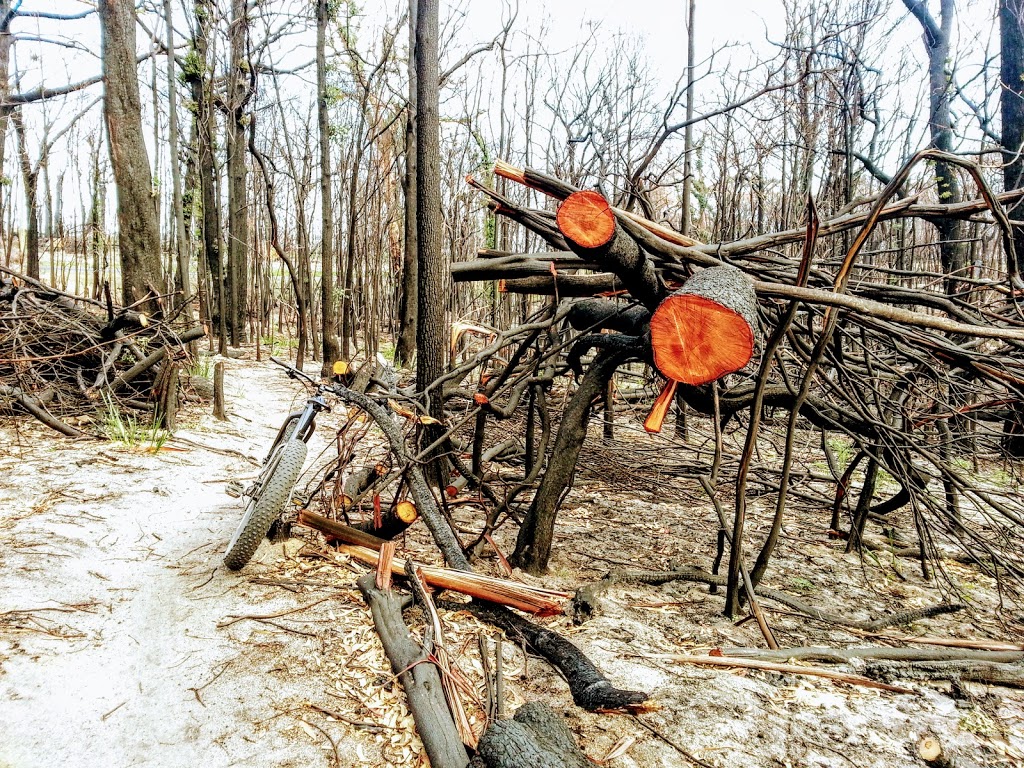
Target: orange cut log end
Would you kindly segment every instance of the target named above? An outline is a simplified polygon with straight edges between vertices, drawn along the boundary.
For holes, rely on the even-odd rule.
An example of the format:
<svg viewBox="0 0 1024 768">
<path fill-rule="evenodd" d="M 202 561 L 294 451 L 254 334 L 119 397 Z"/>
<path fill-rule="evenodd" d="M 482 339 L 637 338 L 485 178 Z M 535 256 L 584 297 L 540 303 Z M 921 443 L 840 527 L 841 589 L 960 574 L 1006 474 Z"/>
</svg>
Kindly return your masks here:
<svg viewBox="0 0 1024 768">
<path fill-rule="evenodd" d="M 398 518 L 404 523 L 411 524 L 418 518 L 418 511 L 414 503 L 408 500 L 399 501 L 395 508 L 395 512 Z"/>
<path fill-rule="evenodd" d="M 585 248 L 597 248 L 608 244 L 615 235 L 616 227 L 615 215 L 606 199 L 599 193 L 592 191 L 580 191 L 572 194 L 562 202 L 557 212 L 556 223 L 563 235 L 579 246 Z"/>
<path fill-rule="evenodd" d="M 712 382 L 725 375 L 743 368 L 751 359 L 754 349 L 753 331 L 743 316 L 723 305 L 702 296 L 691 294 L 676 294 L 663 301 L 652 317 L 650 328 L 655 363 L 659 371 L 668 379 L 696 386 Z"/>
</svg>

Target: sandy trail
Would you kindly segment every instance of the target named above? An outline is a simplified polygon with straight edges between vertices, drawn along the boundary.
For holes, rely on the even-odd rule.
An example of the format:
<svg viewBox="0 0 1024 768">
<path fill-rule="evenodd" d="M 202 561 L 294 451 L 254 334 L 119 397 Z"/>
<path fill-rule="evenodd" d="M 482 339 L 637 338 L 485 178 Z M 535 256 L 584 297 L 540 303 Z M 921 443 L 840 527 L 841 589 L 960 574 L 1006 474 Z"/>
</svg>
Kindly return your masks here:
<svg viewBox="0 0 1024 768">
<path fill-rule="evenodd" d="M 260 653 L 262 638 L 254 637 L 258 625 L 244 620 L 219 629 L 228 616 L 275 613 L 310 603 L 310 599 L 255 585 L 219 566 L 222 550 L 239 518 L 240 503 L 223 494 L 224 479 L 256 469 L 240 457 L 194 447 L 155 455 L 108 444 L 62 442 L 23 424 L 20 436 L 6 428 L 0 438 L 0 565 L 3 587 L 0 599 L 0 767 L 51 766 L 56 758 L 65 766 L 173 766 L 246 764 L 319 766 L 327 764 L 325 750 L 280 713 L 309 698 L 311 682 L 277 669 L 292 655 L 309 652 L 312 638 L 285 632 L 274 634 L 274 655 Z M 179 436 L 257 458 L 272 438 L 274 424 L 291 405 L 297 390 L 277 372 L 249 368 L 244 375 L 229 376 L 230 425 L 204 417 Z M 281 557 L 267 542 L 256 557 Z M 258 561 L 245 574 L 259 573 Z"/>
</svg>

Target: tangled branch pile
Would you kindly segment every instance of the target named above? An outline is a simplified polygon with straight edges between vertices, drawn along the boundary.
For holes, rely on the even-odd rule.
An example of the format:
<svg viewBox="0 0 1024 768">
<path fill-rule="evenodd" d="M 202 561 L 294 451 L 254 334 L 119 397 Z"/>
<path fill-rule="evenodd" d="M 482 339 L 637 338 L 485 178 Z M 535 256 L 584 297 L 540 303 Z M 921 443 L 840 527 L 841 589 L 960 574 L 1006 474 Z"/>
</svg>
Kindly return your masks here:
<svg viewBox="0 0 1024 768">
<path fill-rule="evenodd" d="M 0 267 L 0 412 L 29 412 L 46 425 L 68 436 L 79 436 L 85 433 L 70 422 L 81 416 L 93 416 L 105 399 L 119 406 L 153 413 L 166 407 L 168 391 L 176 394 L 176 386 L 165 380 L 169 366 L 161 366 L 164 360 L 183 350 L 183 345 L 204 335 L 198 327 L 177 332 L 170 322 L 155 321 L 131 309 L 117 307 L 108 299 L 106 304 L 58 291 L 28 277 Z"/>
<path fill-rule="evenodd" d="M 617 233 L 585 243 L 591 213 L 566 226 L 564 212 L 525 208 L 469 180 L 489 198 L 491 210 L 525 225 L 557 251 L 543 254 L 481 253 L 481 259 L 453 266 L 454 280 L 501 280 L 503 290 L 555 297 L 544 321 L 502 336 L 494 346 L 519 338 L 521 345 L 500 377 L 492 377 L 475 398 L 483 414 L 502 419 L 529 391 L 531 420 L 555 374 L 558 351 L 570 350 L 565 364 L 582 372 L 581 359 L 599 349 L 563 414 L 555 444 L 521 528 L 513 561 L 535 573 L 546 568 L 555 516 L 583 442 L 590 407 L 616 369 L 630 360 L 646 363 L 675 379 L 660 359 L 651 317 L 680 286 L 713 266 L 737 269 L 754 289 L 759 320 L 754 359 L 744 369 L 702 386 L 679 383 L 677 396 L 686 407 L 708 417 L 718 445 L 714 464 L 692 471 L 718 508 L 723 540 L 730 542 L 728 608 L 735 613 L 743 594 L 763 578 L 778 541 L 794 487 L 807 478 L 805 462 L 822 460 L 832 497 L 830 526 L 857 550 L 864 542 L 869 521 L 890 531 L 903 526 L 926 574 L 944 567 L 939 544 L 952 543 L 1018 598 L 1024 570 L 1024 508 L 1016 459 L 1024 450 L 1024 316 L 1019 305 L 1017 259 L 1003 203 L 1021 198 L 1022 189 L 993 195 L 976 165 L 928 149 L 912 158 L 881 194 L 822 222 L 809 203 L 807 227 L 728 243 L 701 244 L 643 218 L 605 204 Z M 931 222 L 950 216 L 989 226 L 1001 248 L 1000 268 L 950 274 L 905 268 L 900 247 L 889 247 L 897 227 L 914 218 Z M 955 163 L 976 180 L 980 199 L 956 205 L 922 204 L 920 195 L 899 197 L 914 165 L 927 159 Z M 770 466 L 777 480 L 770 530 L 748 565 L 747 486 L 760 465 Z M 563 201 L 584 193 L 547 174 L 499 164 L 495 173 Z M 789 413 L 783 429 L 766 429 L 763 417 L 768 410 Z M 736 499 L 731 520 L 722 507 L 722 499 Z M 807 446 L 819 443 L 821 454 L 809 458 Z M 838 443 L 850 448 L 845 457 L 833 447 Z M 482 443 L 479 418 L 475 443 Z M 729 444 L 743 446 L 728 456 Z"/>
</svg>

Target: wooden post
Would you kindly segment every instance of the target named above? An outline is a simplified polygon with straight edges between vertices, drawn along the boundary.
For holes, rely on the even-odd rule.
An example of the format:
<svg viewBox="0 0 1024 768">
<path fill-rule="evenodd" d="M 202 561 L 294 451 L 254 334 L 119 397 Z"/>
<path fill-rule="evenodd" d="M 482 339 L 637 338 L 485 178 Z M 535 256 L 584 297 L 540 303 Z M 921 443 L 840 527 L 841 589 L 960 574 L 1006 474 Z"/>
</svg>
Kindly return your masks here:
<svg viewBox="0 0 1024 768">
<path fill-rule="evenodd" d="M 180 364 L 174 360 L 168 364 L 165 382 L 165 390 L 163 400 L 163 426 L 166 431 L 173 432 L 176 428 L 176 413 L 178 405 L 178 393 L 180 369 Z"/>
<path fill-rule="evenodd" d="M 213 414 L 216 419 L 226 422 L 227 418 L 225 407 L 224 392 L 224 362 L 216 362 L 214 369 L 214 405 Z"/>
</svg>

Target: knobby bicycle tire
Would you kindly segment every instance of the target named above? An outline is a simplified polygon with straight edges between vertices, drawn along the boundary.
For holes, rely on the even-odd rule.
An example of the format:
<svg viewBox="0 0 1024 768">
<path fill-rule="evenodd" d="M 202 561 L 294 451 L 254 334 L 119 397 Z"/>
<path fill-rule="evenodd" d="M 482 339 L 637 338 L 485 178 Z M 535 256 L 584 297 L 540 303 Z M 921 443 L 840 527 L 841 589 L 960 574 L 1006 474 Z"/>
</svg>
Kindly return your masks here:
<svg viewBox="0 0 1024 768">
<path fill-rule="evenodd" d="M 289 440 L 281 444 L 280 450 L 269 461 L 258 490 L 247 506 L 246 512 L 229 545 L 223 563 L 231 570 L 239 570 L 248 563 L 271 526 L 286 504 L 297 481 L 306 457 L 307 445 L 299 440 Z"/>
</svg>

